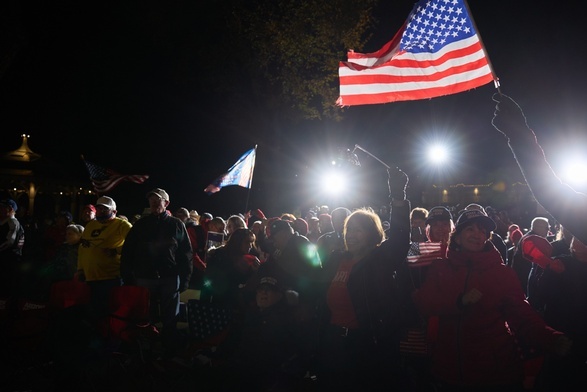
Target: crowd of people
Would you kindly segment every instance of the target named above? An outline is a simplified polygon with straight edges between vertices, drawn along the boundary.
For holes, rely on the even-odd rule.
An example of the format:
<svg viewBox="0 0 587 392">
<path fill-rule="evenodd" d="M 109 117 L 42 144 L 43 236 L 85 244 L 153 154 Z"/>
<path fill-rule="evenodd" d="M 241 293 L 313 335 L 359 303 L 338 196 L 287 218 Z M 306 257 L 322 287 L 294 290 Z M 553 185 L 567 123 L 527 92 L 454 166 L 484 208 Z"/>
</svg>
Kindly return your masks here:
<svg viewBox="0 0 587 392">
<path fill-rule="evenodd" d="M 493 124 L 507 139 L 516 159 L 537 200 L 549 211 L 549 216 L 535 216 L 529 228 L 511 220 L 506 212 L 473 203 L 460 210 L 452 206 L 412 206 L 406 195 L 409 176 L 400 169 L 388 168 L 389 206 L 381 209 L 320 206 L 300 217 L 288 212 L 269 218 L 259 209 L 223 217 L 184 208 L 170 209 L 170 194 L 157 187 L 146 194 L 150 213 L 131 221 L 118 215 L 116 201 L 103 195 L 92 205 L 85 206 L 77 224 L 69 212 L 61 212 L 42 236 L 43 248 L 34 252 L 45 260 L 33 286 L 48 296 L 53 283 L 70 279 L 89 286 L 91 294 L 90 308 L 94 319 L 107 318 L 110 291 L 121 285 L 147 287 L 151 296 L 150 323 L 160 329 L 161 359 L 181 358 L 187 372 L 197 374 L 199 384 L 213 390 L 231 390 L 244 386 L 260 391 L 370 391 L 377 390 L 461 392 L 586 390 L 587 386 L 587 252 L 583 213 L 587 198 L 563 184 L 552 171 L 519 106 L 510 98 L 499 94 Z M 0 200 L 1 297 L 8 300 L 23 295 L 21 283 L 34 275 L 21 269 L 27 249 L 27 233 L 14 215 L 19 206 L 11 199 Z M 189 289 L 197 293 L 195 301 L 225 310 L 230 317 L 226 333 L 212 344 L 193 340 L 177 328 L 181 317 L 181 294 Z M 17 311 L 7 305 L 7 313 Z"/>
</svg>

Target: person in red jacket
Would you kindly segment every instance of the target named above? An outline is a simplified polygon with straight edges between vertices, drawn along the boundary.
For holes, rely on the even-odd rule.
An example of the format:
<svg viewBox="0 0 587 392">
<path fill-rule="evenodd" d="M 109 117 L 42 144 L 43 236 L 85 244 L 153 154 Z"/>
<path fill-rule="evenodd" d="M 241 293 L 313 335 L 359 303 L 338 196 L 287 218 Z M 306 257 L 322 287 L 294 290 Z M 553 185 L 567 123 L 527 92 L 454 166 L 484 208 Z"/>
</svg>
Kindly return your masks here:
<svg viewBox="0 0 587 392">
<path fill-rule="evenodd" d="M 571 342 L 564 334 L 549 327 L 525 299 L 525 295 L 514 271 L 502 263 L 501 255 L 489 240 L 491 231 L 495 229 L 495 222 L 481 210 L 468 210 L 461 214 L 450 237 L 447 258 L 433 263 L 421 288 L 413 293 L 413 298 L 421 314 L 427 316 L 438 316 L 438 328 L 432 351 L 432 374 L 441 386 L 443 392 L 450 391 L 522 391 L 524 379 L 523 361 L 518 351 L 517 340 L 545 352 L 563 356 L 570 351 Z"/>
</svg>

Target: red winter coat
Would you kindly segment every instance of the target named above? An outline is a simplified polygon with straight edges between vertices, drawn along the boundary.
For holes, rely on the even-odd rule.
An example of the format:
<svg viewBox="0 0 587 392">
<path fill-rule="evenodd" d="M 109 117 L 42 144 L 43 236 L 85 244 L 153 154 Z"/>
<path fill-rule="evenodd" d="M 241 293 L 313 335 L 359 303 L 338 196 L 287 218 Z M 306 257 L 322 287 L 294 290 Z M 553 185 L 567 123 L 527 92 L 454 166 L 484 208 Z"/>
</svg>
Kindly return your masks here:
<svg viewBox="0 0 587 392">
<path fill-rule="evenodd" d="M 523 375 L 521 359 L 508 325 L 523 342 L 537 348 L 547 349 L 559 333 L 546 325 L 539 314 L 535 312 L 527 302 L 516 274 L 512 269 L 503 264 L 499 253 L 491 242 L 487 242 L 484 252 L 473 253 L 448 250 L 448 259 L 435 261 L 430 267 L 426 280 L 420 290 L 414 292 L 414 300 L 420 312 L 426 316 L 439 316 L 437 340 L 433 348 L 433 374 L 439 380 L 452 385 L 468 386 L 522 384 Z M 465 306 L 461 306 L 461 296 L 476 287 L 483 295 L 477 303 Z"/>
</svg>

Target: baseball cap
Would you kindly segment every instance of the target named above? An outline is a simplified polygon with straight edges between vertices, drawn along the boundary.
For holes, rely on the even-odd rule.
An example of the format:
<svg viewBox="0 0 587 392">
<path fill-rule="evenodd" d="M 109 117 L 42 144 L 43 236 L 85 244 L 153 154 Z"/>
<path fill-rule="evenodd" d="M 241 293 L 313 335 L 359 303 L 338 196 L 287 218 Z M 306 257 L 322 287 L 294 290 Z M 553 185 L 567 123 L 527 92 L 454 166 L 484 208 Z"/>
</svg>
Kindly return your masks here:
<svg viewBox="0 0 587 392">
<path fill-rule="evenodd" d="M 276 290 L 280 290 L 282 289 L 278 282 L 277 278 L 269 276 L 265 276 L 261 278 L 257 287 L 266 286 L 267 286 Z"/>
<path fill-rule="evenodd" d="M 296 219 L 293 223 L 292 221 L 292 225 L 293 229 L 302 235 L 307 235 L 308 229 L 308 224 L 305 219 L 301 218 L 296 218 Z"/>
<path fill-rule="evenodd" d="M 0 205 L 6 206 L 12 208 L 13 211 L 17 211 L 18 207 L 16 202 L 14 200 L 10 199 L 2 199 L 4 200 L 0 200 Z"/>
<path fill-rule="evenodd" d="M 154 194 L 158 196 L 162 199 L 168 201 L 170 201 L 168 193 L 164 190 L 160 188 L 156 188 L 150 191 L 146 194 L 146 198 L 148 198 L 152 195 Z"/>
<path fill-rule="evenodd" d="M 520 229 L 516 229 L 511 232 L 510 231 L 510 236 L 509 238 L 515 243 L 516 243 L 522 238 L 523 234 L 521 230 Z"/>
<path fill-rule="evenodd" d="M 77 224 L 69 224 L 66 228 L 66 230 L 69 230 L 74 232 L 78 234 L 82 234 L 84 231 L 84 226 Z"/>
<path fill-rule="evenodd" d="M 494 221 L 486 215 L 484 211 L 474 209 L 472 210 L 465 210 L 459 217 L 456 224 L 456 230 L 460 231 L 463 227 L 472 222 L 476 222 L 482 226 L 486 229 L 488 233 L 496 229 L 496 225 Z"/>
<path fill-rule="evenodd" d="M 189 212 L 185 207 L 181 207 L 177 209 L 175 213 L 175 216 L 181 216 L 179 215 L 186 217 L 184 218 L 189 218 Z"/>
<path fill-rule="evenodd" d="M 71 213 L 68 211 L 60 211 L 57 216 L 61 216 L 65 218 L 68 222 L 69 225 L 73 220 L 73 217 Z"/>
<path fill-rule="evenodd" d="M 284 230 L 291 230 L 292 227 L 288 221 L 278 219 L 274 221 L 273 221 L 269 227 L 269 230 L 270 236 L 273 236 Z"/>
<path fill-rule="evenodd" d="M 116 204 L 113 199 L 107 196 L 103 196 L 97 199 L 96 205 L 101 205 L 106 207 L 112 210 L 116 210 Z"/>
<path fill-rule="evenodd" d="M 539 261 L 545 257 L 550 258 L 552 254 L 552 246 L 550 242 L 545 238 L 537 235 L 528 235 L 524 240 L 521 245 L 522 249 L 522 253 L 525 258 L 529 260 L 534 262 Z"/>
<path fill-rule="evenodd" d="M 436 206 L 431 209 L 428 214 L 425 224 L 428 224 L 435 220 L 450 220 L 452 219 L 452 215 L 449 210 L 445 207 L 441 206 Z"/>
<path fill-rule="evenodd" d="M 253 216 L 254 215 L 262 219 L 266 219 L 266 217 L 264 213 L 259 209 L 255 209 L 253 212 Z"/>
<path fill-rule="evenodd" d="M 88 204 L 84 206 L 84 210 L 86 209 L 90 209 L 91 211 L 96 212 L 96 209 L 94 205 L 92 204 Z"/>
<path fill-rule="evenodd" d="M 478 210 L 484 212 L 482 213 L 486 213 L 485 208 L 482 206 L 476 203 L 471 203 L 465 207 L 465 211 L 474 210 Z"/>
</svg>

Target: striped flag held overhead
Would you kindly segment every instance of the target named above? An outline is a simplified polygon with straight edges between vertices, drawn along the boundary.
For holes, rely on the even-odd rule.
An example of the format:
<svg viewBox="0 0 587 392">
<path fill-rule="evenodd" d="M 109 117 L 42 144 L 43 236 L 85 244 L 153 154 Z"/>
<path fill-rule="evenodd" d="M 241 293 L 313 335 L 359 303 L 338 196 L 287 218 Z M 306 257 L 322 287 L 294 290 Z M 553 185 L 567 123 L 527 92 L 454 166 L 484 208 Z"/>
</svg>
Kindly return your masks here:
<svg viewBox="0 0 587 392">
<path fill-rule="evenodd" d="M 99 194 L 103 194 L 111 190 L 123 181 L 128 181 L 139 184 L 144 183 L 149 177 L 149 175 L 127 175 L 118 173 L 115 171 L 95 164 L 86 160 L 82 157 L 88 171 L 94 190 Z"/>
<path fill-rule="evenodd" d="M 466 5 L 466 0 L 420 0 L 415 5 L 403 27 L 386 45 L 377 52 L 365 54 L 349 51 L 347 62 L 341 62 L 339 66 L 340 94 L 337 105 L 344 106 L 385 103 L 399 101 L 425 99 L 462 92 L 484 85 L 493 81 L 497 87 L 498 83 Z"/>
<path fill-rule="evenodd" d="M 446 244 L 439 242 L 412 242 L 407 257 L 408 266 L 414 268 L 430 265 L 434 260 L 444 258 L 446 253 Z"/>
</svg>

